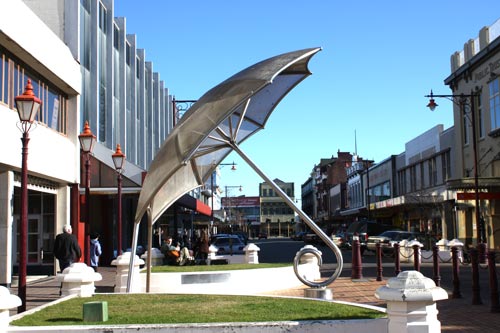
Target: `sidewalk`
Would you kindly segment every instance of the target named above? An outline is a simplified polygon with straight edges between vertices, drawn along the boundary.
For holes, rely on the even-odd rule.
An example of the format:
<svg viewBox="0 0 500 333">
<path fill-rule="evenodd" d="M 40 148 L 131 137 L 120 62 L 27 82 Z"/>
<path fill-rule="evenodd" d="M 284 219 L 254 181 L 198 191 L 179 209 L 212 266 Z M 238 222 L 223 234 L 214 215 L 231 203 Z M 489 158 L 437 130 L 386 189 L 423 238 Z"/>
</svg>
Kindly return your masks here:
<svg viewBox="0 0 500 333">
<path fill-rule="evenodd" d="M 482 294 L 483 305 L 471 305 L 471 299 L 466 297 L 459 299 L 451 299 L 451 291 L 447 289 L 450 299 L 437 302 L 439 312 L 438 317 L 442 325 L 442 332 L 479 332 L 483 333 L 498 332 L 500 325 L 500 313 L 491 313 L 487 296 Z M 376 288 L 386 284 L 389 277 L 384 277 L 383 281 L 378 281 L 373 277 L 365 277 L 361 282 L 353 282 L 349 277 L 339 277 L 331 286 L 334 300 L 367 304 L 385 307 L 385 303 L 377 299 L 374 295 Z M 31 309 L 52 301 L 58 299 L 60 283 L 56 281 L 54 277 L 46 277 L 29 282 L 27 288 L 27 310 Z M 95 283 L 97 292 L 114 292 L 115 267 L 100 267 L 98 272 L 102 275 L 103 279 Z M 293 296 L 304 297 L 304 290 L 307 286 L 291 289 L 274 291 L 265 295 Z M 11 294 L 17 294 L 17 288 L 10 288 Z M 16 313 L 15 308 L 11 315 Z"/>
</svg>

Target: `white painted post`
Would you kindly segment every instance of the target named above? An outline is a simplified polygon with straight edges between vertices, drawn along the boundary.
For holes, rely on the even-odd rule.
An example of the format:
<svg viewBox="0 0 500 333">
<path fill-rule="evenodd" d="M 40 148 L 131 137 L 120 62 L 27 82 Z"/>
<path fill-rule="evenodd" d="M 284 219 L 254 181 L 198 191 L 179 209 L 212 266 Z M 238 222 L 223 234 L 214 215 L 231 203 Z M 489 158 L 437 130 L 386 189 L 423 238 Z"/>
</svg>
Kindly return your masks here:
<svg viewBox="0 0 500 333">
<path fill-rule="evenodd" d="M 453 239 L 447 243 L 450 250 L 450 258 L 451 256 L 451 250 L 453 247 L 457 247 L 458 249 L 458 258 L 461 263 L 463 263 L 464 259 L 463 254 L 463 249 L 464 243 L 457 239 Z"/>
<path fill-rule="evenodd" d="M 375 296 L 379 299 L 387 301 L 388 329 L 388 333 L 437 333 L 441 332 L 441 324 L 437 318 L 438 311 L 435 302 L 439 300 L 447 299 L 449 294 L 443 289 L 436 286 L 433 280 L 422 275 L 419 271 L 402 271 L 397 277 L 389 279 L 386 286 L 379 287 L 376 291 Z"/>
<path fill-rule="evenodd" d="M 418 244 L 420 253 L 419 255 L 419 259 L 421 263 L 422 261 L 422 257 L 421 252 L 424 245 L 418 241 L 416 240 L 410 240 L 412 241 L 408 241 L 405 245 L 406 255 L 407 259 L 406 257 L 407 262 L 412 263 L 414 263 L 414 251 L 413 246 Z"/>
<path fill-rule="evenodd" d="M 217 259 L 217 253 L 218 249 L 214 245 L 210 245 L 209 248 L 208 261 Z"/>
<path fill-rule="evenodd" d="M 320 267 L 319 268 L 318 258 L 314 254 L 310 253 L 306 253 L 302 255 L 299 263 L 300 265 L 300 273 L 305 279 L 309 281 L 313 281 L 317 280 L 321 278 Z M 321 257 L 322 251 L 317 250 L 317 248 L 311 245 L 306 245 L 297 252 L 298 253 L 303 249 L 309 248 L 313 248 L 318 252 Z"/>
<path fill-rule="evenodd" d="M 129 267 L 131 257 L 131 252 L 125 252 L 110 263 L 111 265 L 116 266 L 115 286 L 114 291 L 116 293 L 127 293 L 127 286 Z M 139 275 L 139 266 L 145 264 L 144 260 L 140 259 L 136 254 L 134 261 L 134 266 L 132 274 L 132 280 L 133 284 L 130 288 L 130 292 L 141 292 L 141 285 Z"/>
<path fill-rule="evenodd" d="M 245 253 L 245 263 L 252 264 L 259 264 L 258 253 L 261 250 L 258 246 L 253 243 L 248 243 L 250 244 L 246 245 L 244 249 Z"/>
<path fill-rule="evenodd" d="M 77 294 L 81 297 L 91 297 L 95 292 L 95 287 L 94 282 L 102 280 L 102 276 L 84 263 L 79 262 L 73 264 L 67 268 L 60 274 L 56 275 L 56 281 L 60 281 L 62 283 L 61 290 L 61 295 L 65 296 Z"/>
<path fill-rule="evenodd" d="M 3 286 L 0 286 L 0 331 L 9 326 L 9 310 L 17 307 L 21 305 L 22 303 L 21 299 L 16 295 L 11 295 L 9 289 Z"/>
<path fill-rule="evenodd" d="M 165 257 L 165 255 L 157 248 L 152 248 L 151 252 L 152 254 L 151 261 L 151 265 L 154 266 L 159 266 L 163 265 L 163 261 Z M 140 258 L 146 261 L 147 261 L 148 256 L 149 254 L 147 250 Z"/>
</svg>

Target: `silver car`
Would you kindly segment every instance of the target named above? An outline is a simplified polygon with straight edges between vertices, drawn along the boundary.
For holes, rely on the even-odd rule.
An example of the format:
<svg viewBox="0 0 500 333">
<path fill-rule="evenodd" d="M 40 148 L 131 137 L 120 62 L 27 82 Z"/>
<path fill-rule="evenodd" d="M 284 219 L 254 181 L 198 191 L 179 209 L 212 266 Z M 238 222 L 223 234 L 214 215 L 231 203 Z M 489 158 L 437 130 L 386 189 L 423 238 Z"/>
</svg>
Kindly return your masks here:
<svg viewBox="0 0 500 333">
<path fill-rule="evenodd" d="M 244 242 L 236 235 L 229 235 L 225 237 L 219 237 L 211 243 L 217 248 L 217 255 L 230 254 L 245 254 L 244 250 L 245 246 Z"/>
<path fill-rule="evenodd" d="M 404 231 L 398 230 L 388 230 L 376 236 L 369 236 L 367 242 L 367 249 L 371 251 L 376 251 L 376 244 L 380 244 L 382 251 L 387 252 L 392 251 L 394 244 L 406 239 L 406 240 L 415 239 L 418 234 L 413 232 Z"/>
</svg>

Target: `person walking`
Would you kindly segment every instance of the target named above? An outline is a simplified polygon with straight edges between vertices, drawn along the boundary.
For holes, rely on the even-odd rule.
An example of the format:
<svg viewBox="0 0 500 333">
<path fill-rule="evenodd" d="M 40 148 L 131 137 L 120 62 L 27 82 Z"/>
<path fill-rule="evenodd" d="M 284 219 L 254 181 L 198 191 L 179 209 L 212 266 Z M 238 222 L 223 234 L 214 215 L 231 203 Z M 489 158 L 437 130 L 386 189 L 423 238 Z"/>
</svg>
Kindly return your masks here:
<svg viewBox="0 0 500 333">
<path fill-rule="evenodd" d="M 99 258 L 102 253 L 102 250 L 101 245 L 98 239 L 100 235 L 97 233 L 92 233 L 90 237 L 90 264 L 93 269 L 97 272 L 97 268 L 99 263 Z"/>
<path fill-rule="evenodd" d="M 209 251 L 209 241 L 207 232 L 204 230 L 202 230 L 198 243 L 197 249 L 198 251 L 198 256 L 200 260 L 200 264 L 205 265 L 207 264 L 208 255 Z"/>
<path fill-rule="evenodd" d="M 73 263 L 79 260 L 81 256 L 81 250 L 76 238 L 72 233 L 72 229 L 71 225 L 64 225 L 62 233 L 57 235 L 54 244 L 53 252 L 54 256 L 58 259 L 61 273 L 62 272 Z"/>
</svg>

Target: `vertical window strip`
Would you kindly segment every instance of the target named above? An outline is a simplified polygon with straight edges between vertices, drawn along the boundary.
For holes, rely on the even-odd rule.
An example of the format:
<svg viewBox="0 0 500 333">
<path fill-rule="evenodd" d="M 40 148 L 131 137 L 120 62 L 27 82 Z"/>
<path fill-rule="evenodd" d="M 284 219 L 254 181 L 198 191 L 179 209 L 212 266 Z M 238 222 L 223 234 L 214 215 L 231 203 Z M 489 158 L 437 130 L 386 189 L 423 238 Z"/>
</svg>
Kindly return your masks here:
<svg viewBox="0 0 500 333">
<path fill-rule="evenodd" d="M 490 102 L 491 124 L 491 131 L 500 127 L 500 120 L 499 122 L 500 114 L 500 97 L 499 80 L 498 78 L 494 80 L 489 84 L 490 88 Z"/>
</svg>

